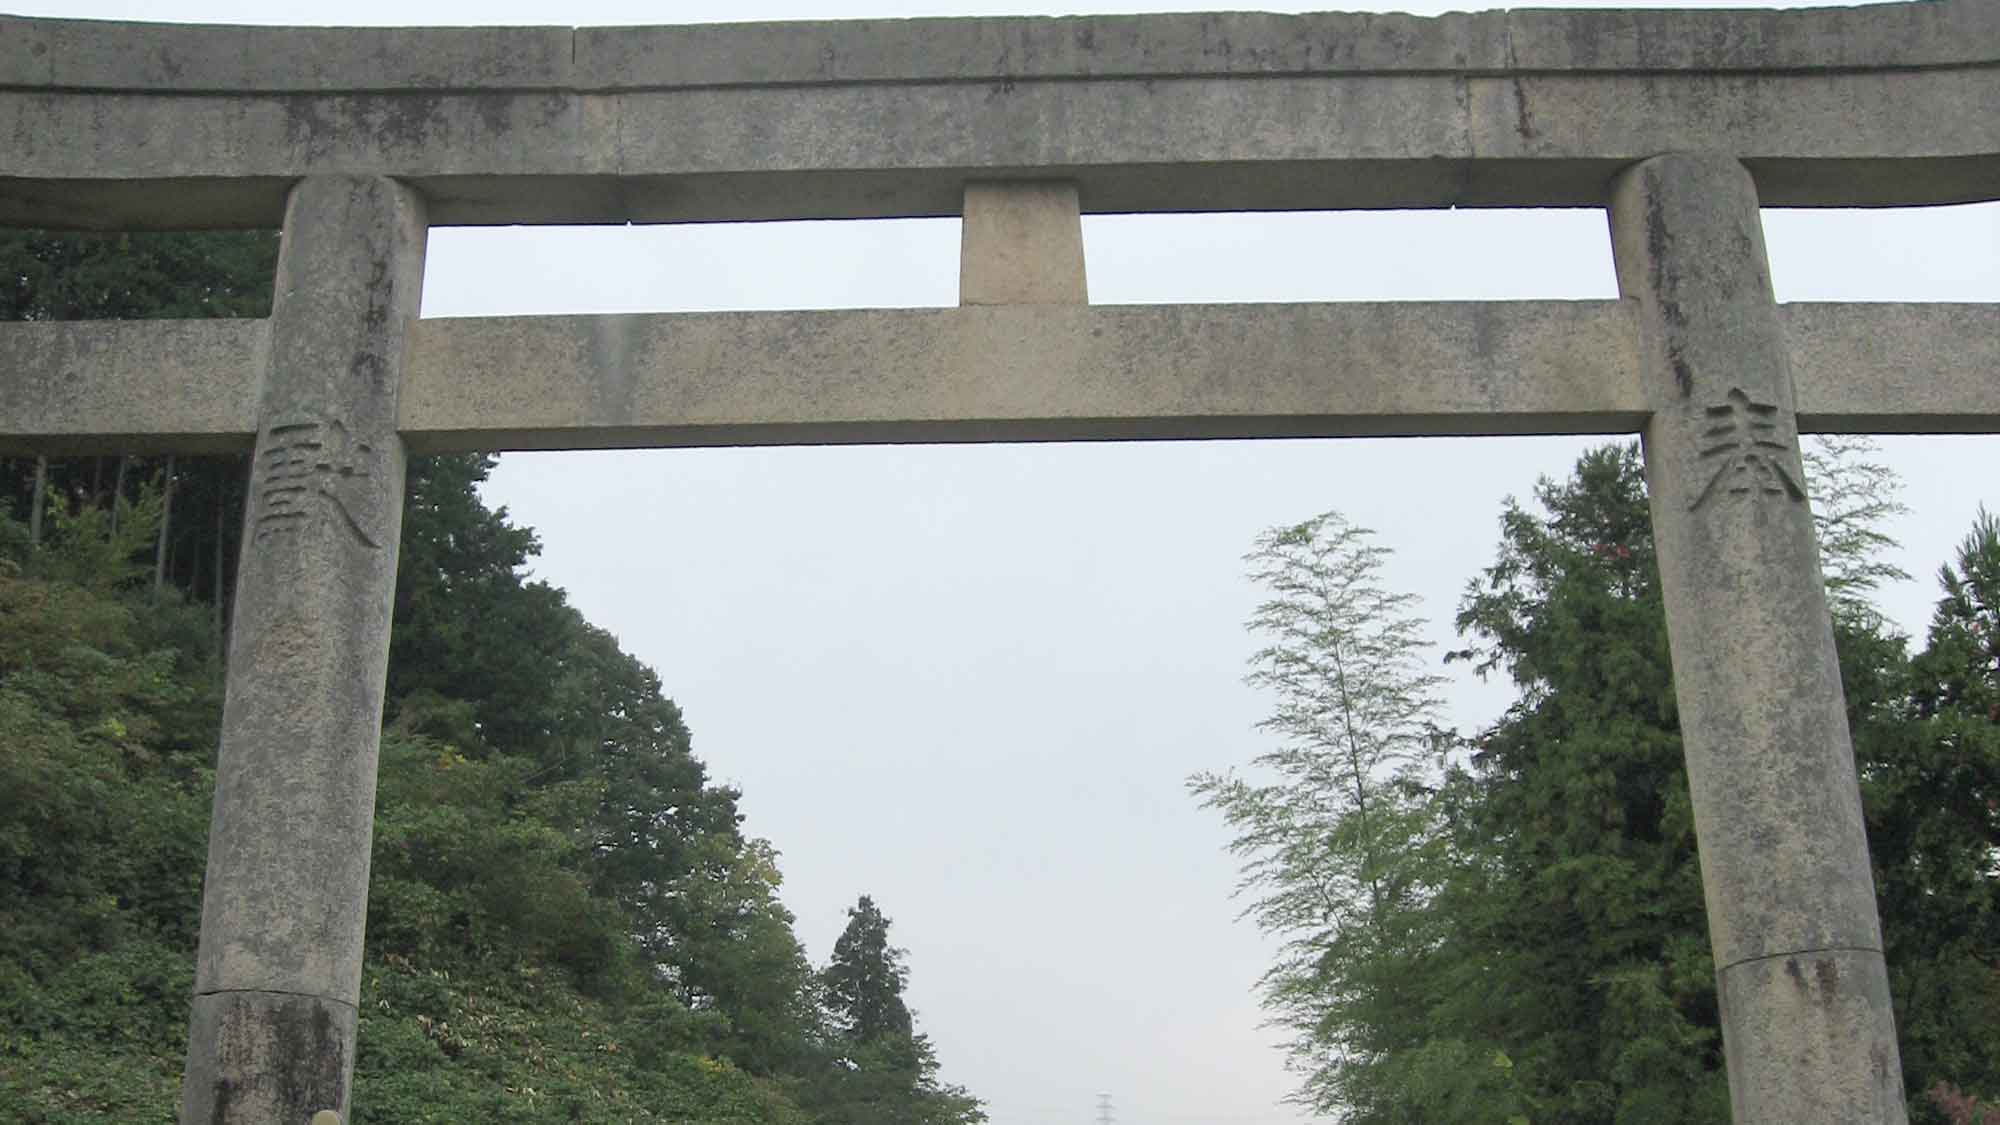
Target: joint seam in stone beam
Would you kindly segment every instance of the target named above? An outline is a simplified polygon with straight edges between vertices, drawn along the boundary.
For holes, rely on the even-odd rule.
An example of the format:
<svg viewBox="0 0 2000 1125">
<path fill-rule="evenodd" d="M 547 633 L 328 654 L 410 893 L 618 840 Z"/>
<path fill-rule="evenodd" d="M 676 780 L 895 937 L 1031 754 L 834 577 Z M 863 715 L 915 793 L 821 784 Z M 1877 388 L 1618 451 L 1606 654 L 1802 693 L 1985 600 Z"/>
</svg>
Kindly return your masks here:
<svg viewBox="0 0 2000 1125">
<path fill-rule="evenodd" d="M 197 989 L 194 993 L 195 998 L 230 995 L 260 995 L 296 997 L 345 1007 L 358 1012 L 358 1004 L 334 996 L 289 990 L 246 988 L 220 988 L 218 989 Z"/>
<path fill-rule="evenodd" d="M 1718 968 L 1717 972 L 1718 976 L 1730 970 L 1744 965 L 1781 958 L 1785 958 L 1833 953 L 1864 953 L 1882 956 L 1884 951 L 1879 947 L 1837 946 L 1797 949 L 1744 958 Z"/>
</svg>

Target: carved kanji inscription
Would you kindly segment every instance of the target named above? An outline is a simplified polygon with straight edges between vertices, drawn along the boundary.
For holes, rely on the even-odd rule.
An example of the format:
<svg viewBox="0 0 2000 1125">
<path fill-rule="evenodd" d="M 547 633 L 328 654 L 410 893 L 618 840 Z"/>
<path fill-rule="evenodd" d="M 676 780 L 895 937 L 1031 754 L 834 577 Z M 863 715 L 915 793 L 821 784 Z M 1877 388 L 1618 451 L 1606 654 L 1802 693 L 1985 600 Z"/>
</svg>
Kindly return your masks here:
<svg viewBox="0 0 2000 1125">
<path fill-rule="evenodd" d="M 1740 388 L 1731 388 L 1723 402 L 1706 407 L 1698 454 L 1700 463 L 1709 473 L 1706 483 L 1690 503 L 1690 509 L 1697 508 L 1718 492 L 1740 495 L 1789 497 L 1792 501 L 1803 501 L 1806 495 L 1790 466 L 1792 448 L 1784 438 L 1776 404 L 1755 402 Z"/>
<path fill-rule="evenodd" d="M 376 454 L 369 443 L 354 438 L 339 419 L 289 420 L 270 427 L 257 485 L 259 505 L 255 531 L 256 542 L 298 533 L 319 519 L 331 519 L 341 524 L 364 546 L 378 550 L 381 544 L 364 523 L 376 505 L 366 502 L 368 490 L 378 486 L 372 469 Z"/>
</svg>

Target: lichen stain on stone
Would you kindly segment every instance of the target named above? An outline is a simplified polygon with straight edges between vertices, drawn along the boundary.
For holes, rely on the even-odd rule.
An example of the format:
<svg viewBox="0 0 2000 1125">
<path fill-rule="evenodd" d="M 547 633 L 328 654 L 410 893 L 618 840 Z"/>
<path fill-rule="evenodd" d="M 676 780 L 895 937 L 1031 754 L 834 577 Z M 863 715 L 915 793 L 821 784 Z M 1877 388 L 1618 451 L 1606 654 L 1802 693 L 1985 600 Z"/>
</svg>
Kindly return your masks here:
<svg viewBox="0 0 2000 1125">
<path fill-rule="evenodd" d="M 360 327 L 362 342 L 353 354 L 349 367 L 351 376 L 365 384 L 368 395 L 378 396 L 388 392 L 390 378 L 389 365 L 383 351 L 392 309 L 398 298 L 389 261 L 378 252 L 368 262 L 369 277 L 362 287 L 366 302 Z"/>
<path fill-rule="evenodd" d="M 1652 285 L 1659 309 L 1659 316 L 1667 327 L 1666 340 L 1667 357 L 1678 391 L 1683 398 L 1692 397 L 1693 373 L 1680 339 L 1688 324 L 1688 318 L 1677 297 L 1681 279 L 1678 273 L 1667 264 L 1673 241 L 1659 193 L 1656 189 L 1646 191 L 1645 226 Z"/>
<path fill-rule="evenodd" d="M 1784 970 L 1799 990 L 1810 1001 L 1822 1006 L 1832 1006 L 1837 1002 L 1841 994 L 1840 968 L 1833 959 L 1826 957 L 1818 958 L 1813 965 L 1810 980 L 1798 957 L 1787 957 Z"/>
<path fill-rule="evenodd" d="M 1523 81 L 1517 76 L 1511 80 L 1511 84 L 1516 114 L 1516 132 L 1524 142 L 1532 143 L 1539 134 L 1528 99 Z"/>
<path fill-rule="evenodd" d="M 247 1114 L 273 1107 L 281 1111 L 280 1120 L 296 1119 L 317 1108 L 346 1105 L 341 1084 L 346 1071 L 346 1045 L 333 1018 L 323 1005 L 307 997 L 248 994 L 235 998 L 221 1018 L 222 1032 L 209 1125 L 247 1125 Z M 239 1079 L 246 1077 L 255 1082 L 260 1074 L 273 1083 L 261 1099 Z M 251 997 L 269 997 L 265 1004 Z"/>
<path fill-rule="evenodd" d="M 183 77 L 185 68 L 179 59 L 171 50 L 161 49 L 155 56 L 158 69 L 165 77 L 168 83 L 176 83 Z"/>
<path fill-rule="evenodd" d="M 214 1084 L 214 1096 L 212 1100 L 212 1111 L 210 1117 L 210 1125 L 227 1125 L 230 1105 L 233 1099 L 235 1084 L 226 1078 L 218 1077 Z"/>
<path fill-rule="evenodd" d="M 392 96 L 370 98 L 372 112 L 367 115 L 374 119 L 376 133 L 391 142 L 421 150 L 429 137 L 433 123 L 440 118 L 442 99 L 438 94 L 400 94 Z"/>
<path fill-rule="evenodd" d="M 278 1053 L 279 1104 L 299 1114 L 315 1106 L 344 1105 L 340 1087 L 345 1068 L 345 1046 L 337 1026 L 325 1006 L 303 997 L 285 999 L 270 1015 L 270 1038 Z"/>
<path fill-rule="evenodd" d="M 513 95 L 501 93 L 479 93 L 471 97 L 471 108 L 474 116 L 479 120 L 482 131 L 489 136 L 505 136 L 513 131 L 515 99 Z"/>
<path fill-rule="evenodd" d="M 330 118 L 323 99 L 309 94 L 284 97 L 285 135 L 288 144 L 300 150 L 304 158 L 309 161 L 323 157 L 329 147 L 329 139 L 338 131 L 338 124 Z"/>
</svg>

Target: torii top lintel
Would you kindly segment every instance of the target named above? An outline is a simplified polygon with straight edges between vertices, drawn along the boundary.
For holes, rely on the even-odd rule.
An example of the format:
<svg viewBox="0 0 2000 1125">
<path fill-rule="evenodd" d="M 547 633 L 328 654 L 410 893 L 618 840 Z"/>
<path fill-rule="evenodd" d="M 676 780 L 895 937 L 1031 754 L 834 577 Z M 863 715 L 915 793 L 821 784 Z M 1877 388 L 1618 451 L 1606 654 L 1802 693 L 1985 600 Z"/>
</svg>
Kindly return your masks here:
<svg viewBox="0 0 2000 1125">
<path fill-rule="evenodd" d="M 1767 205 L 1918 205 L 2000 198 L 2000 5 L 1978 0 L 1786 11 L 1499 11 L 1439 16 L 1215 14 L 814 22 L 670 27 L 345 29 L 190 26 L 0 18 L 0 223 L 72 227 L 275 226 L 288 184 L 307 174 L 362 173 L 404 178 L 426 194 L 433 224 L 652 222 L 956 215 L 965 180 L 1060 177 L 1077 183 L 1085 212 L 1601 205 L 1610 175 L 1635 160 L 1673 149 L 1730 153 L 1751 167 Z"/>
</svg>

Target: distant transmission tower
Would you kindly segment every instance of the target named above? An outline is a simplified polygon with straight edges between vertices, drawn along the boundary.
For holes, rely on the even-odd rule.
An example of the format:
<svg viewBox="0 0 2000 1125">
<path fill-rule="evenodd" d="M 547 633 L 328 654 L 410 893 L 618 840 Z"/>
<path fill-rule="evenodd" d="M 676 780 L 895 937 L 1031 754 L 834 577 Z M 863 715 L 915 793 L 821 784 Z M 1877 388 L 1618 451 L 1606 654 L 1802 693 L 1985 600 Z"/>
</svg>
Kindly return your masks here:
<svg viewBox="0 0 2000 1125">
<path fill-rule="evenodd" d="M 1100 1093 L 1097 1098 L 1097 1114 L 1096 1121 L 1097 1125 L 1113 1125 L 1114 1119 L 1111 1096 L 1107 1093 Z"/>
</svg>

